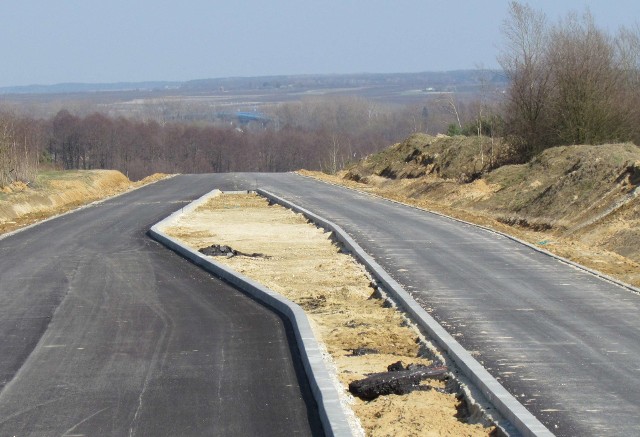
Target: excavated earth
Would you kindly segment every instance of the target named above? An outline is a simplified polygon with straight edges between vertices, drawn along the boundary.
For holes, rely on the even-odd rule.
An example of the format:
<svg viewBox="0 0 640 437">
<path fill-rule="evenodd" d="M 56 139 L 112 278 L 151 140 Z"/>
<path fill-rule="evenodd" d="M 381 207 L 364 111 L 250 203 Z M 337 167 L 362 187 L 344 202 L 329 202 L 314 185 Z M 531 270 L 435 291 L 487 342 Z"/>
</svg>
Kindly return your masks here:
<svg viewBox="0 0 640 437">
<path fill-rule="evenodd" d="M 7 186 L 0 188 L 0 234 L 6 233 L 78 207 L 167 177 L 163 174 L 155 174 L 137 182 L 133 182 L 120 172 L 115 170 L 84 170 L 80 171 L 49 171 L 41 172 L 33 183 L 28 185 L 19 181 Z"/>
<path fill-rule="evenodd" d="M 342 391 L 366 434 L 377 436 L 485 436 L 494 433 L 494 427 L 483 424 L 483 418 L 470 417 L 466 414 L 464 402 L 448 383 L 437 378 L 420 382 L 424 389 L 401 395 L 389 394 L 367 401 L 348 395 L 348 385 L 371 374 L 387 371 L 388 366 L 399 361 L 404 364 L 434 365 L 425 353 L 426 341 L 404 317 L 372 288 L 371 281 L 364 268 L 332 241 L 330 234 L 308 223 L 304 217 L 279 206 L 270 206 L 266 200 L 256 195 L 229 194 L 215 197 L 189 214 L 184 215 L 165 232 L 197 250 L 208 250 L 216 260 L 253 279 L 300 305 L 309 316 L 316 337 L 326 348 L 331 367 L 335 367 Z"/>
<path fill-rule="evenodd" d="M 578 145 L 549 148 L 527 163 L 518 165 L 500 165 L 510 159 L 508 145 L 489 138 L 416 135 L 354 164 L 337 176 L 301 171 L 304 174 L 486 226 L 522 239 L 561 256 L 636 286 L 640 285 L 640 148 L 631 143 L 594 146 Z"/>
</svg>

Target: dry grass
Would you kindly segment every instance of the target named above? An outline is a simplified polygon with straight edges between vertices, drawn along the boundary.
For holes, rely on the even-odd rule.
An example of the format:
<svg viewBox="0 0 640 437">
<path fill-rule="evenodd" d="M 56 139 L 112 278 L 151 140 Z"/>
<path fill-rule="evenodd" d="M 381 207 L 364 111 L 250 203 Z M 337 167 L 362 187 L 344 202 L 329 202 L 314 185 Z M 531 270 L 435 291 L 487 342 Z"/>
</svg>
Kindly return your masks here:
<svg viewBox="0 0 640 437">
<path fill-rule="evenodd" d="M 49 171 L 40 173 L 36 182 L 33 186 L 17 183 L 5 188 L 0 195 L 0 234 L 6 233 L 78 207 L 166 177 L 166 175 L 157 174 L 134 183 L 121 173 L 114 170 L 88 170 L 86 171 Z"/>
</svg>

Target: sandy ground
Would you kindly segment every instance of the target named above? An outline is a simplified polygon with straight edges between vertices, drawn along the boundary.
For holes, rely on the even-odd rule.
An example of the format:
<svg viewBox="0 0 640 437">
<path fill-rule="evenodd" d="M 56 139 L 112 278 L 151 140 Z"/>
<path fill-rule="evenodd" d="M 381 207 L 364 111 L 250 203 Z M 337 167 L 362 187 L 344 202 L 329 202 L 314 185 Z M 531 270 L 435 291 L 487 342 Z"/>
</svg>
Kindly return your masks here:
<svg viewBox="0 0 640 437">
<path fill-rule="evenodd" d="M 337 369 L 339 379 L 367 436 L 474 436 L 489 435 L 494 428 L 464 422 L 465 418 L 457 418 L 460 402 L 454 394 L 442 393 L 434 390 L 415 392 L 404 396 L 390 395 L 368 402 L 352 397 L 347 392 L 348 383 L 371 373 L 386 371 L 387 366 L 395 362 L 430 364 L 428 359 L 418 357 L 422 345 L 417 331 L 409 325 L 397 310 L 386 305 L 383 299 L 372 297 L 374 291 L 364 268 L 332 242 L 329 234 L 307 222 L 304 217 L 279 206 L 269 206 L 266 200 L 255 195 L 223 195 L 212 199 L 192 213 L 184 216 L 165 232 L 197 249 L 216 244 L 224 244 L 244 253 L 261 253 L 264 257 L 237 256 L 232 258 L 216 257 L 218 261 L 280 293 L 301 306 L 309 316 L 317 338 L 324 344 Z M 373 348 L 377 353 L 353 356 L 352 349 Z M 443 382 L 427 381 L 434 387 L 444 388 Z"/>
<path fill-rule="evenodd" d="M 451 188 L 451 192 L 437 201 L 411 197 L 422 181 L 408 179 L 393 181 L 384 178 L 373 176 L 368 177 L 368 183 L 361 183 L 318 172 L 300 171 L 300 174 L 329 182 L 422 208 L 426 210 L 440 213 L 496 230 L 523 240 L 555 254 L 610 276 L 626 283 L 640 287 L 640 263 L 609 250 L 598 244 L 586 244 L 583 238 L 562 237 L 548 232 L 539 232 L 524 228 L 503 223 L 488 214 L 479 211 L 450 206 L 462 198 L 482 199 L 498 189 L 482 180 Z M 609 237 L 605 235 L 599 237 L 606 241 Z M 622 227 L 627 226 L 626 222 L 618 225 Z M 616 225 L 611 223 L 611 229 Z"/>
</svg>

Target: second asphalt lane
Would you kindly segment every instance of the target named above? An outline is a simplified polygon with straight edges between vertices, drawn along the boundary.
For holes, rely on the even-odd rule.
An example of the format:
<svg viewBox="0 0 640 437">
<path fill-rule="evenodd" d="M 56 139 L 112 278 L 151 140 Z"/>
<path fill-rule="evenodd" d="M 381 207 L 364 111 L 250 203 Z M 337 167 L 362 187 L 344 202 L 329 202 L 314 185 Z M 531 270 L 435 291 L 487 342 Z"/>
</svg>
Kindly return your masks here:
<svg viewBox="0 0 640 437">
<path fill-rule="evenodd" d="M 634 293 L 497 234 L 419 210 L 292 174 L 246 176 L 247 186 L 254 184 L 291 201 L 341 226 L 437 320 L 468 350 L 516 397 L 554 433 L 565 436 L 586 435 L 640 435 L 640 310 L 640 296 Z"/>
</svg>

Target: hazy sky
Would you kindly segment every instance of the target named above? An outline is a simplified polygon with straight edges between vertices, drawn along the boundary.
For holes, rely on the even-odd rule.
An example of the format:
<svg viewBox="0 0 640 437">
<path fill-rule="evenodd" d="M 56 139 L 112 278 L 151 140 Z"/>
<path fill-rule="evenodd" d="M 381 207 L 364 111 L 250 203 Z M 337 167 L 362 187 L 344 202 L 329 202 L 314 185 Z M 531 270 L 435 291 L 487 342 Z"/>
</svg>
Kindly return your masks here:
<svg viewBox="0 0 640 437">
<path fill-rule="evenodd" d="M 500 26 L 506 15 L 508 0 L 269 0 L 0 0 L 0 86 L 78 82 L 105 82 L 163 80 L 183 80 L 218 77 L 316 73 L 413 72 L 497 66 L 496 56 L 501 40 Z M 530 4 L 555 20 L 570 10 L 583 11 L 588 5 L 598 24 L 614 32 L 621 25 L 634 25 L 640 21 L 640 0 L 531 0 Z"/>
</svg>

